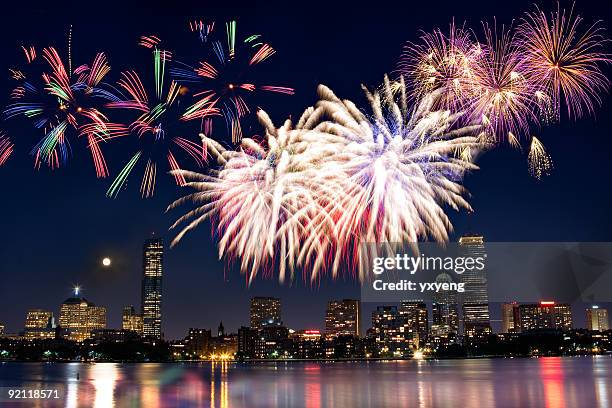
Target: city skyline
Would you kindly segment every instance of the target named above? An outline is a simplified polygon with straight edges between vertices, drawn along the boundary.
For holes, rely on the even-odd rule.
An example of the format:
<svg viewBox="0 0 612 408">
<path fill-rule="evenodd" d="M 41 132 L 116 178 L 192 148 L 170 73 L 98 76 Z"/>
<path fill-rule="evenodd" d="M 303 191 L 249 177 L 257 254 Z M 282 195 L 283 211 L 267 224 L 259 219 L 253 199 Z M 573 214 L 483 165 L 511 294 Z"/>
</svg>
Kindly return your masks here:
<svg viewBox="0 0 612 408">
<path fill-rule="evenodd" d="M 248 317 L 233 330 L 226 331 L 222 321 L 225 316 L 218 316 L 221 320 L 217 328 L 219 337 L 226 333 L 237 333 L 248 323 L 246 327 L 258 330 L 268 327 L 285 327 L 294 330 L 311 330 L 334 337 L 341 335 L 355 335 L 359 338 L 375 327 L 380 319 L 392 322 L 392 329 L 418 344 L 418 339 L 448 334 L 448 328 L 440 327 L 455 318 L 458 323 L 454 332 L 460 336 L 465 335 L 465 317 L 459 315 L 451 308 L 436 308 L 442 304 L 438 301 L 426 302 L 418 300 L 409 300 L 382 304 L 374 302 L 363 302 L 357 299 L 334 299 L 326 302 L 326 312 L 318 326 L 300 327 L 283 323 L 281 312 L 284 302 L 281 298 L 254 296 L 249 299 Z M 98 306 L 80 295 L 81 287 L 72 289 L 72 295 L 59 306 L 59 318 L 56 325 L 54 311 L 34 308 L 27 309 L 23 325 L 18 331 L 6 332 L 4 323 L 0 321 L 5 335 L 23 334 L 25 339 L 35 339 L 54 338 L 56 326 L 64 329 L 62 336 L 79 341 L 88 337 L 88 333 L 100 329 L 128 330 L 152 339 L 159 338 L 155 334 L 145 335 L 143 328 L 143 318 L 132 305 L 123 307 L 121 315 L 121 323 L 114 327 L 107 325 L 107 308 L 103 305 Z M 578 309 L 571 305 L 548 300 L 541 300 L 535 303 L 517 302 L 499 303 L 501 330 L 493 330 L 492 333 L 515 333 L 541 328 L 609 330 L 608 309 L 594 304 Z M 362 307 L 369 304 L 372 308 L 371 322 L 361 331 L 356 328 L 363 327 Z M 582 316 L 577 310 L 584 311 L 585 325 L 575 325 L 576 317 Z M 210 335 L 214 327 L 207 329 Z M 184 338 L 180 336 L 164 340 Z M 349 316 L 338 317 L 348 312 Z"/>
<path fill-rule="evenodd" d="M 72 285 L 80 283 L 87 298 L 103 300 L 109 309 L 109 324 L 119 328 L 122 306 L 138 303 L 142 270 L 140 257 L 133 255 L 141 250 L 142 238 L 155 232 L 168 243 L 176 234 L 168 229 L 177 214 L 164 211 L 169 203 L 184 192 L 180 188 L 161 183 L 153 199 L 141 200 L 137 186 L 116 200 L 105 199 L 106 183 L 94 177 L 87 155 L 76 155 L 67 168 L 54 171 L 32 169 L 29 153 L 31 138 L 22 144 L 18 138 L 14 155 L 0 170 L 5 196 L 6 230 L 0 249 L 3 283 L 0 287 L 0 310 L 16 309 L 0 319 L 10 332 L 22 325 L 22 311 L 32 306 L 50 310 L 57 305 L 57 293 L 67 293 Z M 537 182 L 527 173 L 525 159 L 518 152 L 503 148 L 484 154 L 477 164 L 488 171 L 475 172 L 466 179 L 475 215 L 449 212 L 456 232 L 450 239 L 473 230 L 485 236 L 488 242 L 529 241 L 612 241 L 612 220 L 606 215 L 611 193 L 600 186 L 610 184 L 606 152 L 611 140 L 606 120 L 612 109 L 607 95 L 597 117 L 551 125 L 538 133 L 556 163 L 552 175 Z M 385 18 L 371 19 L 366 13 L 331 8 L 329 16 L 335 23 L 304 38 L 301 33 L 308 32 L 316 11 L 306 10 L 304 19 L 283 19 L 283 9 L 252 7 L 241 18 L 241 23 L 256 32 L 262 31 L 277 51 L 271 74 L 295 88 L 297 94 L 278 103 L 265 103 L 277 125 L 290 115 L 296 115 L 316 100 L 316 84 L 326 83 L 344 97 L 362 102 L 360 83 L 372 86 L 380 82 L 382 73 L 393 70 L 405 40 L 415 38 L 418 29 L 445 28 L 453 14 L 458 21 L 485 19 L 492 15 L 513 16 L 532 6 L 529 2 L 518 4 L 448 4 L 445 16 L 425 10 L 408 17 L 379 12 Z M 215 307 L 228 311 L 226 327 L 239 328 L 250 295 L 274 296 L 292 299 L 285 305 L 287 315 L 296 316 L 296 326 L 319 327 L 329 298 L 357 298 L 360 284 L 344 277 L 333 280 L 325 276 L 320 283 L 303 282 L 300 277 L 283 285 L 262 277 L 248 286 L 234 265 L 218 259 L 216 244 L 206 226 L 185 238 L 177 247 L 166 249 L 164 295 L 169 301 L 164 303 L 165 330 L 167 337 L 179 336 L 190 324 L 215 328 L 217 318 L 206 313 Z M 110 22 L 99 18 L 82 25 L 69 13 L 62 14 L 50 25 L 45 17 L 34 15 L 27 27 L 10 20 L 2 27 L 0 50 L 11 59 L 17 55 L 14 38 L 30 43 L 64 45 L 68 26 L 74 23 L 74 54 L 88 60 L 92 49 L 105 49 L 112 42 L 112 71 L 122 71 L 121 56 L 132 56 L 136 40 L 150 29 L 150 24 L 129 18 L 129 12 Z M 170 43 L 178 38 L 171 27 L 184 27 L 191 14 L 208 13 L 196 7 L 186 7 L 182 15 L 165 16 L 160 35 Z M 581 14 L 612 21 L 608 12 L 595 5 L 580 4 Z M 367 41 L 373 64 L 362 64 L 362 28 L 366 25 L 371 28 Z M 209 12 L 224 17 L 235 13 L 216 3 Z M 148 64 L 151 55 L 133 56 L 135 63 Z M 195 312 L 193 323 L 181 315 L 186 308 Z M 298 311 L 313 307 L 313 316 L 299 316 Z M 107 256 L 113 263 L 104 269 L 100 261 Z M 4 90 L 10 86 L 6 74 L 0 80 Z M 327 63 L 321 65 L 310 56 L 321 55 Z M 103 42 L 97 34 L 102 31 L 109 33 Z M 245 131 L 257 133 L 260 129 L 254 125 Z M 40 207 L 41 197 L 46 197 L 44 212 Z M 116 168 L 122 164 L 109 161 L 109 166 Z M 8 61 L 3 64 L 3 73 L 10 66 Z M 494 309 L 494 320 L 502 319 Z M 67 214 L 57 218 L 47 214 Z M 358 73 L 351 67 L 362 66 Z"/>
</svg>

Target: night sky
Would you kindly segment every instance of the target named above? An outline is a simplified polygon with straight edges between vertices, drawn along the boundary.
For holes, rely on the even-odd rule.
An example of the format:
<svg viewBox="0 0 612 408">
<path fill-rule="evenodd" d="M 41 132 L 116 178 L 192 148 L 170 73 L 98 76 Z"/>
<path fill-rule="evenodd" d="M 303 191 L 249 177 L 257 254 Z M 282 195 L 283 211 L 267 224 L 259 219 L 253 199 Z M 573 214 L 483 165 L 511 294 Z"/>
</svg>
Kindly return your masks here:
<svg viewBox="0 0 612 408">
<path fill-rule="evenodd" d="M 423 2 L 419 7 L 408 1 L 396 3 L 371 2 L 366 9 L 356 3 L 344 5 L 306 3 L 264 6 L 198 2 L 198 6 L 183 3 L 181 8 L 153 4 L 116 8 L 105 2 L 89 6 L 28 4 L 27 10 L 4 10 L 0 19 L 0 97 L 6 106 L 11 86 L 7 69 L 22 59 L 18 49 L 21 45 L 54 46 L 65 51 L 67 28 L 73 23 L 73 58 L 75 64 L 88 63 L 99 50 L 108 53 L 112 70 L 109 78 L 116 80 L 123 69 L 149 70 L 150 54 L 136 45 L 140 34 L 157 34 L 179 56 L 189 57 L 187 22 L 196 17 L 237 18 L 239 34 L 260 33 L 278 51 L 261 72 L 271 84 L 295 87 L 296 96 L 272 95 L 256 100 L 278 124 L 316 102 L 316 85 L 323 82 L 340 96 L 366 106 L 359 84 L 378 85 L 384 74 L 394 69 L 405 40 L 417 40 L 418 31 L 447 26 L 452 18 L 479 30 L 481 20 L 497 16 L 498 24 L 510 22 L 531 6 L 532 2 Z M 120 327 L 122 306 L 132 304 L 139 307 L 143 240 L 155 233 L 169 242 L 174 234 L 167 229 L 182 210 L 165 213 L 166 206 L 182 193 L 169 176 L 160 176 L 155 198 L 141 200 L 136 177 L 115 201 L 104 197 L 111 179 L 97 180 L 88 151 L 77 147 L 67 167 L 52 172 L 45 168 L 35 171 L 29 151 L 37 139 L 33 128 L 4 122 L 0 126 L 13 137 L 17 150 L 0 172 L 2 207 L 0 235 L 0 319 L 9 333 L 22 330 L 27 308 L 51 309 L 57 314 L 61 302 L 70 295 L 72 285 L 82 284 L 84 297 L 108 308 L 109 327 Z M 612 191 L 611 136 L 612 98 L 607 94 L 596 116 L 533 130 L 546 146 L 555 164 L 553 174 L 539 182 L 528 174 L 525 154 L 502 147 L 487 153 L 478 160 L 481 170 L 468 176 L 465 184 L 472 194 L 473 216 L 451 212 L 456 237 L 469 230 L 482 233 L 487 241 L 612 241 Z M 163 330 L 168 338 L 183 337 L 189 327 L 215 328 L 221 319 L 229 331 L 248 323 L 248 303 L 251 296 L 264 295 L 279 296 L 283 302 L 283 321 L 293 329 L 322 327 L 327 299 L 357 296 L 360 286 L 350 279 L 324 279 L 315 288 L 298 278 L 292 283 L 279 284 L 276 279 L 257 280 L 249 289 L 243 276 L 218 258 L 209 223 L 187 236 L 177 247 L 166 252 L 164 276 Z M 104 148 L 111 173 L 115 174 L 129 155 L 129 142 L 117 141 Z M 578 1 L 577 10 L 590 22 L 602 18 L 610 27 L 612 17 L 609 5 Z M 100 261 L 107 256 L 113 259 L 111 268 L 103 268 Z M 583 322 L 583 312 L 576 312 L 578 326 Z M 254 125 L 251 134 L 260 131 Z"/>
</svg>

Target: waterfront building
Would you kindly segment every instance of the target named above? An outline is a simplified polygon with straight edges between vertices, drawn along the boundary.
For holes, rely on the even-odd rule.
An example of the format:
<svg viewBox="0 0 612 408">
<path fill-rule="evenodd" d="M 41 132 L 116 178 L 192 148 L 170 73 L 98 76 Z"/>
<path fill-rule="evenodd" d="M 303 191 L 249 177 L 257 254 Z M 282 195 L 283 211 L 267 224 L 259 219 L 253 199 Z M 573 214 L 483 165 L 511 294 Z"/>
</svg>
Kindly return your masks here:
<svg viewBox="0 0 612 408">
<path fill-rule="evenodd" d="M 241 326 L 238 330 L 238 343 L 237 348 L 239 357 L 244 358 L 255 358 L 255 342 L 258 335 L 258 330 L 250 327 Z"/>
<path fill-rule="evenodd" d="M 321 330 L 301 330 L 290 334 L 289 336 L 293 347 L 291 353 L 293 358 L 302 359 L 319 359 L 324 357 L 323 340 Z"/>
<path fill-rule="evenodd" d="M 609 320 L 608 313 L 607 309 L 594 305 L 587 309 L 586 310 L 586 319 L 587 329 L 593 331 L 599 331 L 601 332 L 609 330 Z"/>
<path fill-rule="evenodd" d="M 341 335 L 347 335 L 360 336 L 361 324 L 361 318 L 360 301 L 353 299 L 345 299 L 341 300 L 332 300 L 328 302 L 325 321 L 325 333 L 326 337 L 333 337 Z"/>
<path fill-rule="evenodd" d="M 184 338 L 185 352 L 189 353 L 192 358 L 207 358 L 210 353 L 211 330 L 204 329 L 198 328 L 190 328 L 187 337 Z"/>
<path fill-rule="evenodd" d="M 531 330 L 547 329 L 572 330 L 572 313 L 570 304 L 558 304 L 553 301 L 542 301 L 537 304 L 523 304 L 519 306 L 519 323 L 520 331 L 523 332 Z"/>
<path fill-rule="evenodd" d="M 256 338 L 255 339 L 255 358 L 261 359 L 286 357 L 290 350 L 289 336 L 289 329 L 283 326 L 271 325 L 266 325 L 259 330 Z"/>
<path fill-rule="evenodd" d="M 79 293 L 78 288 L 75 288 L 74 296 L 67 299 L 63 302 L 60 308 L 60 319 L 59 317 L 60 326 L 64 331 L 69 340 L 80 342 L 90 337 L 93 331 L 106 328 L 106 307 L 98 306 L 82 297 L 78 297 Z"/>
<path fill-rule="evenodd" d="M 372 313 L 372 335 L 375 341 L 377 352 L 382 356 L 394 356 L 398 357 L 404 355 L 409 352 L 410 344 L 406 339 L 401 329 L 402 323 L 397 306 L 379 306 Z"/>
<path fill-rule="evenodd" d="M 428 312 L 426 304 L 423 301 L 415 300 L 413 301 L 402 301 L 399 308 L 400 330 L 406 340 L 410 343 L 413 348 L 419 348 L 424 345 L 427 339 L 429 330 L 428 323 Z"/>
</svg>

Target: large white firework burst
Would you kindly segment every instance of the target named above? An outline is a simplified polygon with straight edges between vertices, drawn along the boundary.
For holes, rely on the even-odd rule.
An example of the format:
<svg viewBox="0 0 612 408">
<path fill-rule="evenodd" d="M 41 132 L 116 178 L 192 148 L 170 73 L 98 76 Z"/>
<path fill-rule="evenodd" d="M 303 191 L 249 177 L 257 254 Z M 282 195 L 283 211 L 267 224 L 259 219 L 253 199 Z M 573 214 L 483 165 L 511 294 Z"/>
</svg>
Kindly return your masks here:
<svg viewBox="0 0 612 408">
<path fill-rule="evenodd" d="M 364 114 L 350 101 L 342 101 L 323 85 L 319 87 L 320 100 L 314 108 L 308 108 L 293 128 L 290 120 L 277 129 L 263 111 L 258 113 L 265 130 L 265 140 L 244 139 L 238 151 L 227 151 L 217 143 L 204 137 L 205 142 L 221 164 L 220 170 L 205 175 L 181 171 L 196 191 L 174 202 L 170 208 L 192 201 L 197 207 L 177 220 L 173 227 L 187 223 L 175 240 L 175 244 L 189 231 L 210 217 L 219 235 L 219 255 L 240 259 L 241 268 L 252 280 L 260 270 L 268 271 L 277 265 L 281 281 L 298 266 L 314 281 L 323 270 L 335 276 L 344 268 L 355 275 L 360 243 L 416 243 L 421 240 L 447 241 L 451 226 L 445 207 L 470 209 L 461 181 L 466 172 L 477 168 L 473 163 L 474 154 L 484 146 L 478 135 L 480 125 L 457 125 L 462 114 L 445 111 L 432 111 L 441 92 L 428 93 L 415 107 L 409 107 L 404 83 L 394 87 L 386 77 L 384 85 L 377 93 L 366 91 L 372 114 Z"/>
</svg>

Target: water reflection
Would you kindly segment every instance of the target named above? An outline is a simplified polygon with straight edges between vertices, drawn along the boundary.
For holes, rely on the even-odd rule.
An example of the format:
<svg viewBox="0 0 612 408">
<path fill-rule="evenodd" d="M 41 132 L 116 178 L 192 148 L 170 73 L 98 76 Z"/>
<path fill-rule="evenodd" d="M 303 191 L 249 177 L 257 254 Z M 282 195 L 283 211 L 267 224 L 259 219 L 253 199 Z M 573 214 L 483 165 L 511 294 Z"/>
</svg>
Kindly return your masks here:
<svg viewBox="0 0 612 408">
<path fill-rule="evenodd" d="M 566 406 L 565 401 L 563 381 L 563 368 L 562 359 L 558 357 L 539 358 L 541 376 L 543 383 L 545 407 L 550 408 L 562 408 Z"/>
<path fill-rule="evenodd" d="M 356 406 L 374 407 L 385 406 L 413 406 L 426 407 L 449 406 L 483 407 L 496 406 L 541 406 L 551 408 L 575 406 L 609 407 L 612 388 L 612 357 L 602 357 L 558 358 L 381 362 L 357 363 L 270 363 L 240 364 L 223 361 L 211 363 L 176 364 L 27 364 L 13 363 L 0 365 L 0 385 L 43 386 L 61 389 L 64 407 L 182 407 L 267 407 L 302 406 L 310 408 Z"/>
<path fill-rule="evenodd" d="M 119 378 L 119 371 L 116 363 L 109 363 L 107 364 L 96 364 L 92 365 L 88 374 L 92 379 L 91 381 L 95 389 L 94 408 L 106 408 L 115 406 L 115 402 L 114 395 L 116 383 Z"/>
</svg>

